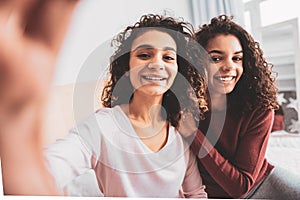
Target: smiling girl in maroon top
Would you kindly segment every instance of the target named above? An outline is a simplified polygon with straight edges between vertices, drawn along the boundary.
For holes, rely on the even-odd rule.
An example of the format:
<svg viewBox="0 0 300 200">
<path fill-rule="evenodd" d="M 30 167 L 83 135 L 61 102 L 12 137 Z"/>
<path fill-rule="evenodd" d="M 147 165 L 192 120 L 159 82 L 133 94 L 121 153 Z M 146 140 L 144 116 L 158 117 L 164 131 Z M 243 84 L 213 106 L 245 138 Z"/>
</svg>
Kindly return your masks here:
<svg viewBox="0 0 300 200">
<path fill-rule="evenodd" d="M 208 90 L 210 106 L 210 111 L 206 114 L 206 118 L 199 122 L 199 130 L 196 131 L 195 138 L 190 136 L 193 151 L 198 157 L 198 166 L 208 193 L 208 198 L 266 198 L 293 199 L 297 193 L 297 189 L 282 182 L 280 177 L 274 168 L 265 158 L 266 149 L 274 117 L 274 109 L 278 108 L 276 97 L 277 90 L 274 84 L 274 80 L 271 69 L 272 65 L 267 63 L 259 46 L 247 32 L 240 26 L 233 22 L 229 16 L 220 16 L 212 19 L 210 24 L 203 25 L 196 34 L 198 43 L 208 52 L 211 60 L 207 68 L 208 80 Z M 194 126 L 190 125 L 189 129 Z"/>
</svg>

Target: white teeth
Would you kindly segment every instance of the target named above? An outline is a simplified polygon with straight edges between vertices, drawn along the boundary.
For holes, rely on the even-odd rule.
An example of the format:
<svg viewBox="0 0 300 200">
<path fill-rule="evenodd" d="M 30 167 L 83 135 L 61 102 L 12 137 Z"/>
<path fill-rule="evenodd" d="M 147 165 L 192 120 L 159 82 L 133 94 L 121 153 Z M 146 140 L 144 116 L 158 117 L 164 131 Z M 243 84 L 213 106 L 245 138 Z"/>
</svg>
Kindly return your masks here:
<svg viewBox="0 0 300 200">
<path fill-rule="evenodd" d="M 222 81 L 229 81 L 233 80 L 234 77 L 232 76 L 228 77 L 219 77 L 218 79 Z"/>
<path fill-rule="evenodd" d="M 161 81 L 166 79 L 164 78 L 159 77 L 147 76 L 143 76 L 144 79 L 155 81 Z"/>
</svg>

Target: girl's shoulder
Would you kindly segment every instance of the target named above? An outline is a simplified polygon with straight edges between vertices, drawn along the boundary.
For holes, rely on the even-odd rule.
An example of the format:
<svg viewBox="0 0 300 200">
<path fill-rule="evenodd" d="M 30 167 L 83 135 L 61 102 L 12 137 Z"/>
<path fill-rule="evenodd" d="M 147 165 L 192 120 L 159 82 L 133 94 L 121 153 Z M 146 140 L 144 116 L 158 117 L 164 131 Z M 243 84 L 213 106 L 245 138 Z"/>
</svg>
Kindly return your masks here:
<svg viewBox="0 0 300 200">
<path fill-rule="evenodd" d="M 256 109 L 251 110 L 244 114 L 241 118 L 242 121 L 250 126 L 255 126 L 259 125 L 267 127 L 271 126 L 272 122 L 273 124 L 274 114 L 274 110 L 270 109 L 254 108 Z"/>
<path fill-rule="evenodd" d="M 253 109 L 243 113 L 240 111 L 235 112 L 235 110 L 227 110 L 226 117 L 226 124 L 230 124 L 230 126 L 240 126 L 240 128 L 247 129 L 250 127 L 255 127 L 258 125 L 266 127 L 270 126 L 273 122 L 274 115 L 274 111 L 271 109 L 264 109 L 257 107 Z"/>
<path fill-rule="evenodd" d="M 274 114 L 274 110 L 270 108 L 265 108 L 261 106 L 253 106 L 251 109 L 247 110 L 247 111 L 233 105 L 229 105 L 228 107 L 227 105 L 226 113 L 230 115 L 233 115 L 241 117 L 241 118 L 246 117 L 250 117 L 264 115 L 272 115 L 273 112 Z"/>
<path fill-rule="evenodd" d="M 95 111 L 95 115 L 104 115 L 112 113 L 113 108 L 101 107 L 103 108 L 100 108 Z"/>
<path fill-rule="evenodd" d="M 119 105 L 117 105 L 111 108 L 102 108 L 98 109 L 95 113 L 95 117 L 98 125 L 101 129 L 103 132 L 122 131 L 128 132 L 132 132 L 132 129 L 130 121 L 125 113 Z"/>
<path fill-rule="evenodd" d="M 264 118 L 268 116 L 274 115 L 274 110 L 272 109 L 263 108 L 259 107 L 257 107 L 249 111 L 249 114 L 253 116 L 260 117 Z"/>
<path fill-rule="evenodd" d="M 122 115 L 123 115 L 123 112 L 119 105 L 109 108 L 106 107 L 100 108 L 99 109 L 95 111 L 94 116 L 95 114 L 96 118 L 111 118 L 115 116 Z"/>
</svg>

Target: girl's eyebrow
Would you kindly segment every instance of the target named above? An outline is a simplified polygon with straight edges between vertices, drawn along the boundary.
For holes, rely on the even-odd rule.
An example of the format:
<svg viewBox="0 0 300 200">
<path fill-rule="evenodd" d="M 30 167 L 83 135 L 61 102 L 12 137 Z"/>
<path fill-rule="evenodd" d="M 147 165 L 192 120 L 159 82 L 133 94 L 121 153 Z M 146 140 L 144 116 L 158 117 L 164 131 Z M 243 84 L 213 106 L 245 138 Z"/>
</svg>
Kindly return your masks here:
<svg viewBox="0 0 300 200">
<path fill-rule="evenodd" d="M 154 49 L 154 47 L 150 45 L 144 44 L 138 46 L 132 51 L 135 51 L 141 49 Z"/>
<path fill-rule="evenodd" d="M 243 50 L 241 50 L 236 52 L 233 54 L 238 54 L 243 53 Z"/>
<path fill-rule="evenodd" d="M 212 53 L 223 54 L 223 52 L 219 50 L 212 50 L 207 53 L 211 54 Z"/>
<path fill-rule="evenodd" d="M 213 50 L 208 52 L 209 54 L 214 53 L 220 54 L 224 54 L 225 53 L 219 50 Z M 240 51 L 234 52 L 234 54 L 238 54 L 243 53 L 243 52 L 241 49 Z"/>
<path fill-rule="evenodd" d="M 143 44 L 138 46 L 132 51 L 135 51 L 141 49 L 154 49 L 156 48 L 152 46 L 147 44 Z M 164 47 L 163 50 L 165 51 L 166 50 L 170 50 L 176 52 L 176 50 L 172 47 Z"/>
</svg>

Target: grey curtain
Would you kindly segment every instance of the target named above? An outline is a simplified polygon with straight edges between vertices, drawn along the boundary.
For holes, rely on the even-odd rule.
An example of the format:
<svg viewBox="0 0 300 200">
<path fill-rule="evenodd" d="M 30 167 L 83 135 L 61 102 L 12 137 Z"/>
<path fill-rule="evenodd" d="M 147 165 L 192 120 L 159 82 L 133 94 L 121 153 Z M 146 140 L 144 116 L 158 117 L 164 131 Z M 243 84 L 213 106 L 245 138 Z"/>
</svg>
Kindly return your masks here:
<svg viewBox="0 0 300 200">
<path fill-rule="evenodd" d="M 243 1 L 241 0 L 191 0 L 192 14 L 193 24 L 196 28 L 197 27 L 202 24 L 207 23 L 209 22 L 212 17 L 215 17 L 221 14 L 231 15 L 234 16 L 234 20 L 243 25 L 244 19 L 243 21 L 244 12 Z"/>
</svg>

